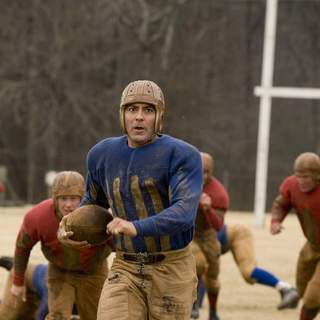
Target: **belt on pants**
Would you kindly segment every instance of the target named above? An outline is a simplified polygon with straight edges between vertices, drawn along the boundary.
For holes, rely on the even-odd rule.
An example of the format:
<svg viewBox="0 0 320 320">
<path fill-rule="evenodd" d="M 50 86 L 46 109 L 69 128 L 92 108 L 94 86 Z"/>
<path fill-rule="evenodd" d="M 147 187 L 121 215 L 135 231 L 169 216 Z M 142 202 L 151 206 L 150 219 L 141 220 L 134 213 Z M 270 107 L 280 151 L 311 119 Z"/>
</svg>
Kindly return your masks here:
<svg viewBox="0 0 320 320">
<path fill-rule="evenodd" d="M 124 260 L 131 261 L 144 264 L 151 264 L 163 261 L 165 259 L 165 255 L 163 254 L 150 254 L 146 252 L 141 252 L 136 254 L 122 253 L 121 255 Z"/>
</svg>

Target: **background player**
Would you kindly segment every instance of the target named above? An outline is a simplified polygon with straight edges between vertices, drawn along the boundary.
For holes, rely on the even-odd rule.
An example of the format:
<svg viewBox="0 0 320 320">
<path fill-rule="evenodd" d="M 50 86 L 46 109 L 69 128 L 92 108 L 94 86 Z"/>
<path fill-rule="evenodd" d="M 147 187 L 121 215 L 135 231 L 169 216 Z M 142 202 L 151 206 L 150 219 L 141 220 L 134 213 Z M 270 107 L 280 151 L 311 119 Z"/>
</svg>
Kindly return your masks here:
<svg viewBox="0 0 320 320">
<path fill-rule="evenodd" d="M 37 264 L 33 263 L 29 263 L 27 268 L 25 281 L 26 285 L 26 301 L 22 301 L 22 299 L 15 300 L 10 291 L 13 281 L 13 272 L 12 268 L 13 264 L 13 258 L 1 255 L 0 260 L 0 266 L 8 270 L 9 274 L 5 286 L 4 296 L 2 297 L 2 301 L 0 305 L 0 320 L 21 320 L 19 319 L 28 320 L 44 320 L 48 312 L 47 298 L 48 299 L 46 282 L 47 270 L 47 265 L 41 263 Z"/>
<path fill-rule="evenodd" d="M 209 303 L 209 320 L 219 320 L 217 312 L 217 301 L 220 288 L 220 284 L 218 280 L 219 270 L 220 245 L 217 236 L 216 232 L 222 227 L 225 213 L 228 207 L 229 199 L 227 193 L 221 183 L 213 176 L 214 164 L 214 160 L 210 154 L 201 152 L 204 184 L 198 207 L 195 228 L 195 232 L 193 248 L 193 253 L 196 258 L 197 268 L 206 269 L 205 278 Z M 193 305 L 192 317 L 197 319 L 198 313 L 198 306 L 199 300 Z M 198 254 L 200 248 L 207 261 L 208 267 L 202 266 L 203 259 Z M 198 288 L 198 296 L 200 291 L 201 277 Z"/>
<path fill-rule="evenodd" d="M 25 215 L 17 237 L 14 261 L 14 274 L 11 292 L 16 300 L 21 299 L 26 302 L 25 274 L 31 250 L 37 242 L 41 241 L 41 249 L 49 263 L 48 270 L 48 299 L 49 313 L 46 319 L 56 319 L 60 317 L 68 320 L 71 315 L 73 304 L 76 303 L 80 317 L 84 320 L 96 320 L 98 302 L 103 284 L 108 271 L 106 258 L 111 251 L 110 247 L 103 245 L 92 247 L 86 242 L 80 242 L 77 249 L 67 247 L 59 242 L 57 233 L 60 220 L 79 206 L 82 197 L 84 193 L 84 179 L 80 173 L 73 171 L 62 171 L 56 175 L 52 187 L 52 198 L 43 201 L 32 208 Z"/>
<path fill-rule="evenodd" d="M 289 283 L 282 281 L 270 272 L 257 266 L 254 254 L 254 245 L 252 232 L 248 227 L 242 224 L 224 224 L 218 233 L 218 238 L 221 245 L 221 253 L 224 254 L 230 251 L 243 277 L 247 283 L 252 284 L 256 283 L 272 287 L 279 291 L 281 298 L 279 305 L 277 306 L 279 310 L 287 308 L 296 308 L 299 299 L 299 295 L 296 289 L 292 287 Z"/>
<path fill-rule="evenodd" d="M 296 277 L 296 283 L 298 291 L 303 300 L 303 304 L 300 315 L 300 320 L 308 320 L 315 319 L 320 307 L 320 209 L 320 160 L 318 154 L 307 152 L 301 154 L 295 159 L 293 169 L 294 175 L 287 177 L 281 184 L 279 194 L 273 202 L 272 211 L 272 217 L 270 230 L 273 235 L 281 232 L 283 228 L 282 223 L 285 218 L 290 211 L 294 210 L 299 220 L 302 230 L 307 240 L 300 252 L 297 264 Z"/>
</svg>

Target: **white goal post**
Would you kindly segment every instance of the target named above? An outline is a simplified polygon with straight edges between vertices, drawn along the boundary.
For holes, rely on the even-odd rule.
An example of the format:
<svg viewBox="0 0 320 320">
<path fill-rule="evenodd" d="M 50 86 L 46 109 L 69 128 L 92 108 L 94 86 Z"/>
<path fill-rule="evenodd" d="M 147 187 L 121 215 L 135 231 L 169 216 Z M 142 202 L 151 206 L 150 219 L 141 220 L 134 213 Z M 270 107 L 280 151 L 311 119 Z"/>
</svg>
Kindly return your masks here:
<svg viewBox="0 0 320 320">
<path fill-rule="evenodd" d="M 255 220 L 256 225 L 263 226 L 265 222 L 266 204 L 267 179 L 269 148 L 270 122 L 272 98 L 286 98 L 309 99 L 320 99 L 320 89 L 316 88 L 280 87 L 273 87 L 274 60 L 276 39 L 277 16 L 278 0 L 266 0 L 266 14 L 264 40 L 261 86 L 254 87 L 254 94 L 260 97 L 259 122 L 258 127 L 258 139 L 256 165 L 255 190 L 254 208 Z"/>
</svg>

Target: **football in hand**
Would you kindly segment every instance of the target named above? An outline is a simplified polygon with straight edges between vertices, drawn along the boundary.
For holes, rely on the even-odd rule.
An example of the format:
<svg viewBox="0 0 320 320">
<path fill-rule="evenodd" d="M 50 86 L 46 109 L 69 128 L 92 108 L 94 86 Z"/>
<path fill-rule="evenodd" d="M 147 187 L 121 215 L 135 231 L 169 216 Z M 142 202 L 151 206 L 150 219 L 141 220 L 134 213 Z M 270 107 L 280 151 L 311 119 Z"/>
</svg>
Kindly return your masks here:
<svg viewBox="0 0 320 320">
<path fill-rule="evenodd" d="M 84 205 L 74 210 L 74 211 L 67 215 L 66 227 L 66 231 L 72 231 L 73 235 L 69 238 L 76 241 L 86 241 L 92 245 L 98 245 L 103 243 L 111 236 L 106 233 L 106 226 L 113 218 L 112 214 L 106 209 L 97 205 Z"/>
</svg>

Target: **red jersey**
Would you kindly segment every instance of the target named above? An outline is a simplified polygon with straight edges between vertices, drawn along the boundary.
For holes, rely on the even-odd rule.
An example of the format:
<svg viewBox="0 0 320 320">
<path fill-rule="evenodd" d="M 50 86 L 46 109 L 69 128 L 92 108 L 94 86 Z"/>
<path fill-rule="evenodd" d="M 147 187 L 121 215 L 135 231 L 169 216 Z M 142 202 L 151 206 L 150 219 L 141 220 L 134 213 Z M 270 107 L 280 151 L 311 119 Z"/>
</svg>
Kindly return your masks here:
<svg viewBox="0 0 320 320">
<path fill-rule="evenodd" d="M 57 238 L 57 232 L 61 218 L 55 211 L 54 204 L 52 198 L 41 202 L 28 211 L 24 217 L 23 222 L 17 237 L 14 261 L 14 284 L 20 286 L 24 284 L 24 277 L 28 262 L 31 250 L 37 242 L 41 241 L 41 249 L 47 260 L 62 269 L 69 271 L 75 271 L 89 273 L 108 256 L 111 250 L 108 246 L 102 245 L 80 250 L 75 249 L 64 246 Z"/>
<path fill-rule="evenodd" d="M 299 185 L 295 176 L 290 176 L 284 180 L 280 187 L 280 193 L 273 202 L 272 211 L 272 222 L 277 221 L 281 223 L 292 208 L 295 212 L 298 218 L 304 234 L 307 239 L 313 246 L 320 247 L 320 185 L 311 191 L 306 193 L 300 191 Z"/>
<path fill-rule="evenodd" d="M 227 211 L 229 204 L 229 198 L 227 193 L 224 187 L 216 178 L 212 177 L 209 183 L 203 187 L 203 192 L 210 196 L 211 200 L 211 207 L 210 211 L 206 211 L 202 209 L 200 204 L 197 211 L 196 224 L 196 232 L 213 227 L 217 231 L 219 231 L 223 225 L 225 212 Z"/>
</svg>

